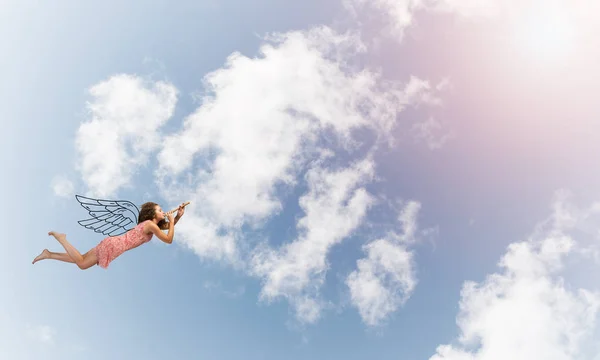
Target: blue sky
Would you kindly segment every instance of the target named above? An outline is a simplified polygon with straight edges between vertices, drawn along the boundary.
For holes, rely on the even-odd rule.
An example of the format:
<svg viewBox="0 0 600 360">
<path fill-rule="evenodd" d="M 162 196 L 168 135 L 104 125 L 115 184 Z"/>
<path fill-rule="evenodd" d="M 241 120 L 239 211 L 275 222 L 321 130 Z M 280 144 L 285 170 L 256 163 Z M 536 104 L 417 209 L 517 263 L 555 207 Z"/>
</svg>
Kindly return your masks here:
<svg viewBox="0 0 600 360">
<path fill-rule="evenodd" d="M 1 149 L 5 228 L 4 251 L 0 252 L 0 350 L 11 359 L 139 358 L 290 359 L 599 359 L 598 329 L 600 244 L 598 238 L 598 109 L 594 96 L 598 90 L 598 27 L 590 16 L 598 6 L 589 0 L 575 5 L 560 0 L 543 7 L 536 1 L 353 1 L 294 1 L 110 2 L 93 5 L 64 0 L 52 6 L 33 2 L 2 2 L 0 16 L 3 79 L 0 94 L 4 133 Z M 84 271 L 71 264 L 43 261 L 31 266 L 31 261 L 43 248 L 61 252 L 60 245 L 45 233 L 60 230 L 83 253 L 103 239 L 76 223 L 87 215 L 73 194 L 137 202 L 158 201 L 166 210 L 184 201 L 193 201 L 177 228 L 173 246 L 154 241 L 121 256 L 106 270 L 97 267 Z"/>
</svg>

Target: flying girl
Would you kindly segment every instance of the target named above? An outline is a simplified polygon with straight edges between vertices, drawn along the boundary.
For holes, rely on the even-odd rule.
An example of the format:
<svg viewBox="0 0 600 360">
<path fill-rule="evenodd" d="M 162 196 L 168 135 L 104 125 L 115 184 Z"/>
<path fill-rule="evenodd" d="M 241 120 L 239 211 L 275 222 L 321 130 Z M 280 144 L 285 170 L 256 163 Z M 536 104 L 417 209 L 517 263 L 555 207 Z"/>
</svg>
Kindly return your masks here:
<svg viewBox="0 0 600 360">
<path fill-rule="evenodd" d="M 76 264 L 80 269 L 84 270 L 96 265 L 106 269 L 112 261 L 125 252 L 150 241 L 154 235 L 167 244 L 171 244 L 174 236 L 174 226 L 184 214 L 184 208 L 186 204 L 182 204 L 178 207 L 176 216 L 174 218 L 172 212 L 164 213 L 158 204 L 151 202 L 146 202 L 141 208 L 136 226 L 122 235 L 104 238 L 99 244 L 82 255 L 76 248 L 67 241 L 65 234 L 50 231 L 48 234 L 54 236 L 67 252 L 65 253 L 50 252 L 47 248 L 33 260 L 32 264 L 35 264 L 38 260 L 52 259 Z M 161 230 L 168 230 L 167 235 Z M 166 213 L 168 222 L 164 220 Z"/>
</svg>

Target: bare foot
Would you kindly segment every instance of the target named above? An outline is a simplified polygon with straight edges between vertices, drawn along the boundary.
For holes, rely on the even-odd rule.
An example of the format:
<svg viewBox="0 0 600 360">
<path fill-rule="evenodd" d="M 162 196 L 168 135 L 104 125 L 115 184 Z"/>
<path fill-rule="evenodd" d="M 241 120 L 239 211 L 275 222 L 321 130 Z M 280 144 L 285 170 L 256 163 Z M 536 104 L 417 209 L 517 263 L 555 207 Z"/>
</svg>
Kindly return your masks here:
<svg viewBox="0 0 600 360">
<path fill-rule="evenodd" d="M 50 254 L 48 250 L 46 249 L 44 249 L 41 254 L 36 257 L 33 261 L 32 264 L 35 264 L 37 261 L 45 259 L 48 259 Z"/>
<path fill-rule="evenodd" d="M 53 231 L 51 231 L 47 233 L 49 234 L 48 235 L 54 236 L 60 243 L 62 239 L 63 240 L 66 239 L 66 234 L 62 233 L 58 233 Z"/>
</svg>

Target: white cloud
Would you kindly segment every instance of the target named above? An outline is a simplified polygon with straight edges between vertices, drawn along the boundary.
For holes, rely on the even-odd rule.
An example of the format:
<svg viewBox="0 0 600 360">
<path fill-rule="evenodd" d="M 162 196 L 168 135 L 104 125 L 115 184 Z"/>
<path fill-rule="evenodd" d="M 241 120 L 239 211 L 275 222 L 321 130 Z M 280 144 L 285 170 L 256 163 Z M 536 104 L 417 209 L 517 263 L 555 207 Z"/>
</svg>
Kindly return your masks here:
<svg viewBox="0 0 600 360">
<path fill-rule="evenodd" d="M 374 178 L 373 153 L 381 143 L 391 143 L 398 115 L 405 107 L 417 104 L 436 105 L 439 101 L 434 94 L 441 89 L 413 76 L 404 84 L 382 80 L 379 73 L 352 65 L 352 59 L 366 48 L 355 33 L 339 34 L 327 27 L 271 35 L 260 49 L 260 57 L 250 58 L 234 52 L 224 66 L 204 77 L 205 95 L 196 98 L 202 103 L 195 111 L 185 118 L 181 130 L 161 137 L 161 127 L 172 116 L 178 91 L 169 83 L 144 81 L 136 76 L 117 75 L 91 88 L 93 100 L 88 106 L 92 117 L 78 130 L 77 145 L 81 159 L 79 166 L 84 181 L 96 196 L 109 196 L 130 183 L 134 172 L 147 162 L 153 151 L 158 150 L 155 180 L 163 198 L 189 200 L 194 204 L 186 209 L 186 220 L 178 223 L 178 242 L 203 258 L 224 261 L 264 280 L 261 298 L 268 301 L 283 297 L 289 301 L 301 322 L 316 322 L 324 305 L 319 294 L 327 267 L 327 257 L 331 247 L 339 243 L 361 225 L 373 200 L 362 186 Z M 277 249 L 266 247 L 253 249 L 243 230 L 260 230 L 283 209 L 284 199 L 280 194 L 297 190 L 305 181 L 309 191 L 299 199 L 305 216 L 297 222 L 298 239 Z M 354 137 L 357 129 L 369 131 L 377 137 L 371 149 L 357 151 L 359 143 Z M 359 155 L 361 160 L 346 168 L 335 157 L 340 153 L 352 160 Z"/>
<path fill-rule="evenodd" d="M 533 236 L 526 241 L 511 244 L 501 261 L 502 272 L 489 275 L 483 283 L 466 282 L 462 288 L 458 324 L 461 334 L 458 345 L 440 345 L 431 360 L 543 359 L 592 359 L 599 349 L 593 333 L 599 330 L 597 321 L 600 304 L 600 293 L 585 289 L 574 289 L 563 276 L 569 275 L 564 266 L 566 258 L 574 255 L 579 244 L 570 233 L 580 228 L 582 223 L 595 209 L 579 212 L 565 202 L 565 197 L 556 201 L 554 215 L 537 228 Z"/>
<path fill-rule="evenodd" d="M 379 20 L 385 24 L 385 32 L 396 37 L 399 41 L 403 39 L 407 28 L 414 24 L 417 11 L 425 11 L 452 14 L 471 20 L 481 19 L 488 20 L 501 17 L 518 18 L 525 14 L 530 21 L 540 15 L 540 9 L 554 8 L 559 10 L 563 15 L 573 19 L 582 32 L 590 36 L 598 26 L 594 16 L 600 9 L 600 2 L 593 0 L 587 0 L 574 2 L 567 0 L 546 1 L 542 0 L 370 0 L 345 0 L 346 7 L 355 18 L 360 18 L 368 8 L 385 15 Z"/>
<path fill-rule="evenodd" d="M 497 15 L 508 1 L 500 0 L 345 0 L 344 3 L 351 16 L 357 21 L 369 14 L 368 10 L 373 10 L 384 15 L 378 22 L 383 24 L 381 29 L 384 33 L 392 36 L 399 41 L 402 41 L 408 28 L 414 25 L 416 13 L 420 11 L 433 11 L 457 14 L 466 18 L 471 18 Z M 517 0 L 510 0 L 508 3 L 512 1 L 517 4 Z"/>
<path fill-rule="evenodd" d="M 363 250 L 367 253 L 366 257 L 357 261 L 357 270 L 351 272 L 345 281 L 349 289 L 353 305 L 358 309 L 363 321 L 370 326 L 380 325 L 387 317 L 405 303 L 411 295 L 417 283 L 412 252 L 407 249 L 407 245 L 414 243 L 418 232 L 417 217 L 421 204 L 411 200 L 400 212 L 398 218 L 403 231 L 399 234 L 393 232 L 388 234 L 387 238 L 379 239 L 364 246 Z"/>
<path fill-rule="evenodd" d="M 455 133 L 449 130 L 445 130 L 441 122 L 433 117 L 429 117 L 426 121 L 414 123 L 411 130 L 416 140 L 425 142 L 430 150 L 437 150 L 442 148 L 447 142 L 455 137 Z"/>
<path fill-rule="evenodd" d="M 433 10 L 456 13 L 457 14 L 464 17 L 489 17 L 498 14 L 505 5 L 510 3 L 511 1 L 501 0 L 432 0 L 430 3 Z M 512 0 L 516 5 L 517 1 Z M 518 1 L 523 4 L 523 0 Z"/>
<path fill-rule="evenodd" d="M 52 181 L 52 188 L 55 195 L 61 197 L 71 197 L 74 193 L 74 186 L 71 180 L 63 176 L 55 176 Z"/>
<path fill-rule="evenodd" d="M 352 303 L 357 307 L 364 322 L 371 327 L 377 325 L 389 315 L 398 309 L 410 296 L 416 284 L 413 272 L 413 255 L 402 246 L 397 245 L 386 239 L 379 239 L 365 246 L 364 250 L 368 255 L 364 258 L 357 261 L 358 270 L 351 273 L 346 280 L 351 293 Z"/>
<path fill-rule="evenodd" d="M 414 13 L 426 5 L 427 0 L 345 0 L 344 3 L 346 7 L 355 18 L 359 18 L 364 12 L 369 7 L 388 14 L 385 27 L 388 32 L 402 40 L 406 29 L 413 24 Z"/>
<path fill-rule="evenodd" d="M 400 41 L 404 38 L 406 30 L 415 23 L 415 17 L 417 12 L 422 11 L 432 11 L 452 13 L 468 18 L 493 16 L 498 14 L 509 5 L 522 3 L 522 1 L 512 0 L 507 1 L 503 0 L 369 0 L 345 0 L 344 3 L 346 8 L 356 20 L 360 19 L 365 14 L 365 10 L 372 10 L 384 14 L 384 17 L 380 20 L 384 25 L 382 30 L 386 33 L 392 35 Z"/>
<path fill-rule="evenodd" d="M 252 264 L 254 273 L 265 280 L 261 293 L 261 298 L 268 301 L 281 297 L 288 299 L 295 309 L 297 318 L 302 322 L 313 323 L 319 319 L 322 307 L 318 295 L 319 290 L 323 284 L 328 267 L 327 256 L 330 249 L 352 233 L 362 222 L 373 199 L 361 185 L 370 180 L 374 173 L 373 163 L 369 160 L 364 160 L 349 168 L 336 171 L 316 167 L 310 170 L 307 175 L 309 190 L 300 200 L 300 204 L 306 215 L 298 220 L 299 238 L 275 250 L 268 248 L 260 248 L 255 252 Z"/>
<path fill-rule="evenodd" d="M 86 184 L 92 193 L 98 196 L 113 196 L 118 189 L 129 184 L 135 171 L 147 161 L 150 153 L 160 145 L 161 136 L 159 129 L 172 116 L 176 102 L 177 90 L 171 85 L 164 82 L 149 83 L 138 77 L 129 75 L 115 75 L 107 80 L 93 86 L 89 91 L 94 99 L 87 105 L 90 115 L 89 120 L 81 125 L 77 133 L 76 144 L 80 160 L 78 167 Z"/>
<path fill-rule="evenodd" d="M 403 243 L 409 244 L 415 242 L 418 228 L 418 224 L 417 220 L 418 214 L 421 208 L 421 203 L 414 201 L 410 201 L 402 208 L 399 214 L 398 219 L 401 225 L 402 233 L 398 236 L 397 241 Z"/>
<path fill-rule="evenodd" d="M 443 91 L 450 87 L 450 83 L 448 79 L 444 79 L 434 86 L 433 88 L 428 81 L 420 79 L 412 75 L 404 90 L 404 95 L 409 103 L 417 105 L 421 104 L 433 106 L 441 105 L 441 99 L 437 96 L 437 92 Z"/>
<path fill-rule="evenodd" d="M 34 326 L 30 325 L 27 325 L 27 333 L 29 337 L 44 344 L 51 345 L 55 344 L 56 330 L 50 326 L 44 325 L 38 325 Z"/>
<path fill-rule="evenodd" d="M 363 69 L 356 69 L 347 61 L 365 48 L 355 34 L 338 34 L 325 26 L 306 31 L 299 31 L 271 36 L 260 49 L 261 57 L 249 58 L 237 53 L 230 56 L 225 67 L 205 76 L 206 95 L 198 109 L 184 120 L 183 130 L 165 139 L 159 158 L 160 167 L 156 172 L 159 186 L 166 198 L 185 198 L 202 206 L 190 207 L 188 220 L 179 227 L 180 240 L 201 256 L 229 260 L 233 263 L 241 263 L 239 241 L 242 225 L 258 228 L 272 216 L 282 210 L 282 203 L 277 193 L 279 187 L 290 188 L 298 184 L 298 174 L 311 165 L 309 161 L 333 155 L 336 146 L 352 152 L 354 144 L 351 131 L 360 128 L 373 130 L 382 138 L 389 138 L 398 113 L 413 102 L 431 101 L 431 90 L 427 81 L 412 78 L 407 85 L 380 81 L 379 74 Z M 320 148 L 320 140 L 327 134 L 328 148 Z"/>
</svg>

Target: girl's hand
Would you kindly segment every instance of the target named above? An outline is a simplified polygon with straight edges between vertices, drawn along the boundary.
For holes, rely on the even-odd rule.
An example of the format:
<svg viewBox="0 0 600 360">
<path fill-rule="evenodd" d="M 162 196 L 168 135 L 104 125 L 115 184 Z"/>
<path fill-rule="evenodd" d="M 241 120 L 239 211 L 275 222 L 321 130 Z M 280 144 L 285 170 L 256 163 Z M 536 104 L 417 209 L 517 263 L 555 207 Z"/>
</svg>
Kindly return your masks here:
<svg viewBox="0 0 600 360">
<path fill-rule="evenodd" d="M 174 217 L 172 213 L 168 213 L 170 214 L 167 214 L 167 216 L 169 223 L 174 223 Z"/>
<path fill-rule="evenodd" d="M 185 208 L 182 203 L 179 207 L 177 213 L 177 218 L 179 218 L 184 215 L 185 209 Z"/>
</svg>

